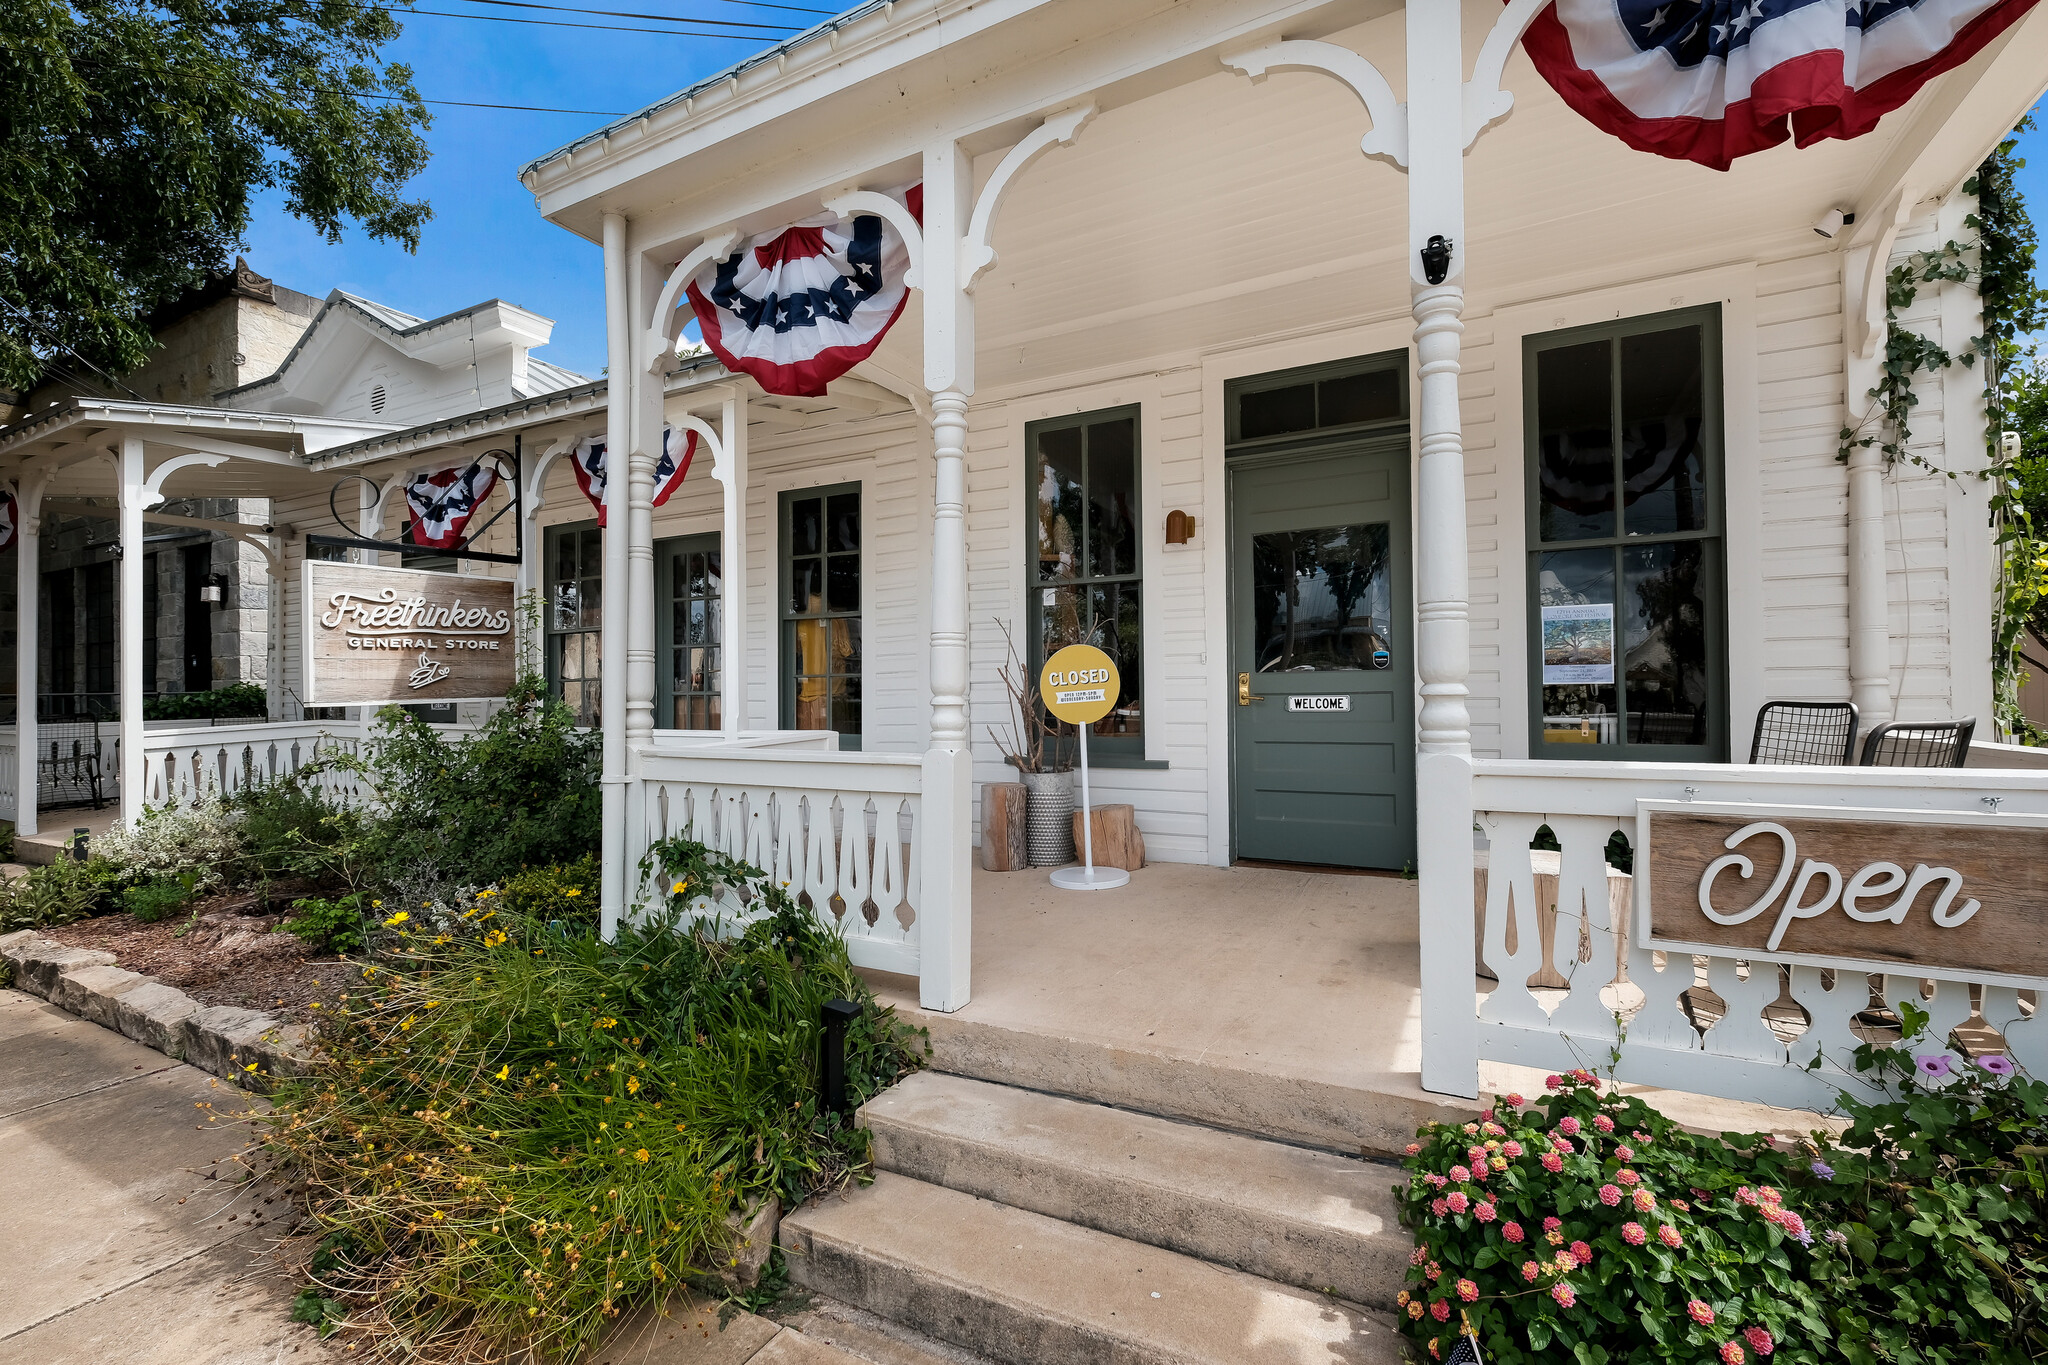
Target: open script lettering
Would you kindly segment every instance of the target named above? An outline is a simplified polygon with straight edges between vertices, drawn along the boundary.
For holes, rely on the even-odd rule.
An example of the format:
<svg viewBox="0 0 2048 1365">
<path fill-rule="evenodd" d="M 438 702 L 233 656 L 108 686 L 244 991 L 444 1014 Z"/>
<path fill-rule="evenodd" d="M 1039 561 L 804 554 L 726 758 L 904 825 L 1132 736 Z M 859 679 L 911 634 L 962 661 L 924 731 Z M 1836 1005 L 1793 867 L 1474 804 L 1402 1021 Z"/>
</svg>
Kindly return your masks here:
<svg viewBox="0 0 2048 1365">
<path fill-rule="evenodd" d="M 1819 917 L 1838 905 L 1844 915 L 1857 922 L 1903 924 L 1923 891 L 1936 886 L 1929 917 L 1937 928 L 1954 929 L 1969 921 L 1981 907 L 1975 898 L 1956 905 L 1965 878 L 1954 868 L 1916 863 L 1910 872 L 1898 862 L 1872 860 L 1846 879 L 1834 864 L 1810 858 L 1800 863 L 1795 835 L 1781 823 L 1762 819 L 1748 824 L 1728 836 L 1723 846 L 1731 851 L 1708 864 L 1698 880 L 1698 907 L 1715 924 L 1732 926 L 1746 923 L 1778 905 L 1778 917 L 1765 949 L 1777 951 L 1793 921 Z M 1720 911 L 1712 902 L 1715 879 L 1731 868 L 1743 880 L 1755 876 L 1755 866 L 1748 856 L 1732 851 L 1755 836 L 1771 836 L 1782 841 L 1782 860 L 1767 890 L 1751 905 L 1736 911 Z"/>
</svg>

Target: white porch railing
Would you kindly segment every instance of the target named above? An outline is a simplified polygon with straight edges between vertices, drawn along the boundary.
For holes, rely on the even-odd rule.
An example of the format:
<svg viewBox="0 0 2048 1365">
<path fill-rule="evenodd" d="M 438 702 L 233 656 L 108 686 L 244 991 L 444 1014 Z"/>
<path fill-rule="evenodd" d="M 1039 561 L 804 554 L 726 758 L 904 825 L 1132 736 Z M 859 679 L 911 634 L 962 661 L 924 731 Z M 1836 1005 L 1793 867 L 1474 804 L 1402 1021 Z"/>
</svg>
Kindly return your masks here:
<svg viewBox="0 0 2048 1365">
<path fill-rule="evenodd" d="M 17 798 L 18 772 L 16 738 L 11 729 L 4 736 L 0 736 L 0 819 L 12 821 L 18 817 Z"/>
<path fill-rule="evenodd" d="M 919 975 L 923 871 L 923 757 L 916 755 L 850 753 L 824 749 L 813 734 L 748 737 L 734 744 L 665 739 L 638 755 L 643 817 L 630 831 L 627 850 L 630 904 L 658 900 L 665 888 L 640 884 L 639 863 L 652 841 L 679 834 L 764 870 L 827 922 L 840 927 L 855 965 L 910 975 Z M 704 906 L 745 918 L 746 908 L 735 902 Z"/>
<path fill-rule="evenodd" d="M 1849 1082 L 1850 1054 L 1873 1035 L 1872 1023 L 1856 1021 L 1874 1007 L 1869 973 L 1728 957 L 1655 952 L 1637 942 L 1627 915 L 1634 895 L 1610 870 L 1604 854 L 1617 829 L 1635 843 L 1637 800 L 1736 802 L 1871 810 L 1968 812 L 1994 825 L 2001 814 L 2048 814 L 2048 782 L 2039 774 L 1992 770 L 1926 770 L 1484 761 L 1475 764 L 1474 801 L 1478 831 L 1487 842 L 1479 913 L 1479 959 L 1498 981 L 1478 1001 L 1478 1057 L 1556 1072 L 1581 1065 L 1605 1071 L 1614 1052 L 1619 1080 L 1798 1108 L 1826 1108 Z M 1957 980 L 1924 981 L 1917 975 L 1883 977 L 1882 1005 L 1909 998 L 1930 1012 L 1930 1036 L 1939 1041 L 1960 1027 L 1976 1048 L 1999 1049 L 2040 1074 L 2048 1074 L 2048 1026 L 2029 991 Z M 1432 1012 L 1466 1008 L 1463 1002 L 1424 999 L 1425 1027 Z M 1554 834 L 1558 852 L 1530 851 L 1544 825 Z"/>
<path fill-rule="evenodd" d="M 361 753 L 371 741 L 372 722 L 330 721 L 264 722 L 173 730 L 148 730 L 144 736 L 144 805 L 188 805 L 198 800 L 230 795 L 302 770 L 324 756 Z M 367 782 L 344 768 L 321 767 L 313 783 L 333 801 L 343 805 L 359 804 L 371 796 Z M 474 730 L 473 724 L 433 725 L 434 730 L 451 737 Z M 107 766 L 110 793 L 119 769 L 117 736 Z"/>
</svg>

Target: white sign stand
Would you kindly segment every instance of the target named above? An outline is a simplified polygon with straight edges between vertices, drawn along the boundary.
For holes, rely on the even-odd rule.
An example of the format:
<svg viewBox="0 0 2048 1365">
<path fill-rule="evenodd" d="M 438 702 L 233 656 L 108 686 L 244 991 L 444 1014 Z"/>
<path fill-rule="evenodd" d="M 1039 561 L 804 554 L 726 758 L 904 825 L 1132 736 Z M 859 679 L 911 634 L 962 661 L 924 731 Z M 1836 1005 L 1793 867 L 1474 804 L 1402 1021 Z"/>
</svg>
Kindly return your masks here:
<svg viewBox="0 0 2048 1365">
<path fill-rule="evenodd" d="M 1082 867 L 1065 867 L 1054 870 L 1050 875 L 1051 884 L 1062 889 L 1077 890 L 1103 890 L 1121 887 L 1130 881 L 1129 871 L 1116 868 L 1098 868 L 1094 865 L 1092 849 L 1092 813 L 1089 784 L 1088 741 L 1089 723 L 1077 724 L 1080 740 L 1080 762 L 1083 828 L 1084 863 Z"/>
</svg>

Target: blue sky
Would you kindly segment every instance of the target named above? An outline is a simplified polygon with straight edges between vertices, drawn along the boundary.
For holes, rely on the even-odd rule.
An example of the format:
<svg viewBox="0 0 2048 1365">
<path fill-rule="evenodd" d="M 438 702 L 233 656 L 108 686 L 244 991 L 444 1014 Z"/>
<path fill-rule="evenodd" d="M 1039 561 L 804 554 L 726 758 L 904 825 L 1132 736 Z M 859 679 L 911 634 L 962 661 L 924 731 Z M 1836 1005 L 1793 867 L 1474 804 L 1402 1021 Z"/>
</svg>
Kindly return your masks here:
<svg viewBox="0 0 2048 1365">
<path fill-rule="evenodd" d="M 255 207 L 247 253 L 252 268 L 284 285 L 319 297 L 338 287 L 429 318 L 497 296 L 556 319 L 552 342 L 537 355 L 595 377 L 606 363 L 599 249 L 543 220 L 515 173 L 521 165 L 608 121 L 601 116 L 500 111 L 430 105 L 432 160 L 408 192 L 428 198 L 434 211 L 416 256 L 352 230 L 335 246 L 283 210 L 281 194 L 264 195 Z M 769 26 L 734 40 L 401 14 L 405 32 L 386 51 L 390 60 L 410 64 L 423 98 L 626 113 L 636 110 L 837 11 L 834 0 L 782 0 L 782 7 L 714 0 L 549 0 L 551 4 L 654 14 L 673 13 Z M 462 0 L 418 0 L 421 8 L 660 30 L 667 25 L 632 19 L 481 5 Z"/>
<path fill-rule="evenodd" d="M 539 355 L 594 377 L 605 366 L 601 266 L 597 248 L 543 221 L 515 174 L 518 167 L 606 121 L 599 115 L 515 112 L 430 105 L 435 121 L 427 135 L 435 155 L 413 188 L 435 209 L 416 256 L 353 231 L 335 246 L 283 212 L 281 196 L 267 195 L 258 203 L 248 239 L 251 266 L 287 286 L 322 297 L 336 286 L 422 316 L 433 316 L 499 296 L 556 320 L 553 340 Z M 672 12 L 766 26 L 740 38 L 696 37 L 409 15 L 388 56 L 413 66 L 416 86 L 426 99 L 622 112 L 639 109 L 835 11 L 833 0 L 781 0 L 775 5 L 727 0 L 550 0 L 553 4 L 650 13 Z M 422 8 L 657 29 L 666 25 L 631 19 L 482 5 L 469 0 L 417 0 Z M 2048 233 L 2048 130 L 2024 135 L 2021 188 Z M 2048 250 L 2043 251 L 2040 274 L 2048 284 Z"/>
</svg>

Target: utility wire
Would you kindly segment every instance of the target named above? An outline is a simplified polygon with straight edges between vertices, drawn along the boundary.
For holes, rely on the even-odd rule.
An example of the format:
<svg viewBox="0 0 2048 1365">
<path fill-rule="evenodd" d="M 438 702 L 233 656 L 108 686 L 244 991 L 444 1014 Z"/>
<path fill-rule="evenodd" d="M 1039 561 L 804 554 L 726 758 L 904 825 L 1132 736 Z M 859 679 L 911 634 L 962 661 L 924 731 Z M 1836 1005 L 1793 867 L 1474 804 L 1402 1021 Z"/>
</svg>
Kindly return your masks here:
<svg viewBox="0 0 2048 1365">
<path fill-rule="evenodd" d="M 759 42 L 763 35 L 748 33 L 721 33 L 592 24 L 581 24 L 556 20 L 528 19 L 510 16 L 467 14 L 379 5 L 368 5 L 364 8 L 381 9 L 398 16 L 416 15 L 578 29 L 665 34 L 676 36 L 719 38 Z"/>
<path fill-rule="evenodd" d="M 60 337 L 45 328 L 25 309 L 0 294 L 0 304 L 4 304 L 27 327 L 40 332 L 46 342 L 52 341 L 112 386 L 123 390 L 139 401 L 149 401 L 121 380 L 114 377 L 82 354 Z"/>
<path fill-rule="evenodd" d="M 522 112 L 535 112 L 606 117 L 622 117 L 627 111 L 600 111 L 430 99 L 419 99 L 420 104 Z M 377 93 L 357 91 L 352 93 L 359 97 L 399 102 L 398 97 Z"/>
<path fill-rule="evenodd" d="M 794 32 L 792 26 L 786 23 L 771 25 L 695 17 L 602 10 L 595 10 L 540 3 L 535 0 L 471 0 L 472 3 L 551 11 L 595 17 L 612 17 L 680 23 L 695 23 L 736 28 L 759 29 L 777 33 Z M 397 6 L 379 6 L 399 12 L 405 12 Z"/>
</svg>

